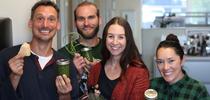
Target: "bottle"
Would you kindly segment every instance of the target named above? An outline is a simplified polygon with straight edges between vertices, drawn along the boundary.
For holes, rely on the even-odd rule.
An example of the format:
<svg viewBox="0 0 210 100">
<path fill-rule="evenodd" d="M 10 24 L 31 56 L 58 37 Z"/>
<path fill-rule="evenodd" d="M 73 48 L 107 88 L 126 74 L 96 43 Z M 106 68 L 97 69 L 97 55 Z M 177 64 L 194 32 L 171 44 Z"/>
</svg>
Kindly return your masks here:
<svg viewBox="0 0 210 100">
<path fill-rule="evenodd" d="M 152 89 L 148 89 L 144 92 L 145 98 L 147 100 L 157 100 L 158 94 L 156 90 Z"/>
</svg>

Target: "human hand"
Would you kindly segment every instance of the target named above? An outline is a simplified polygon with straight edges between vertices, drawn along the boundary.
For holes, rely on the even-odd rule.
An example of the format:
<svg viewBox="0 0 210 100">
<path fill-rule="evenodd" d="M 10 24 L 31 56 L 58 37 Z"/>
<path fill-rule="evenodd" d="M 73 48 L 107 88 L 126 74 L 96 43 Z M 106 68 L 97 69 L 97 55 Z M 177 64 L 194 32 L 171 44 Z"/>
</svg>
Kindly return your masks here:
<svg viewBox="0 0 210 100">
<path fill-rule="evenodd" d="M 85 58 L 84 58 L 87 65 L 92 66 L 93 66 L 101 61 L 100 59 L 93 59 L 93 61 L 91 62 Z"/>
<path fill-rule="evenodd" d="M 86 65 L 85 59 L 78 53 L 75 53 L 73 60 L 73 62 L 77 69 L 80 74 L 82 74 L 83 70 L 83 69 Z"/>
<path fill-rule="evenodd" d="M 23 60 L 24 57 L 20 55 L 17 55 L 15 56 L 8 61 L 9 65 L 10 70 L 11 68 L 12 73 L 10 73 L 16 76 L 21 76 L 23 73 L 24 59 Z"/>
<path fill-rule="evenodd" d="M 21 76 L 23 73 L 24 59 L 22 59 L 26 56 L 30 56 L 31 54 L 30 44 L 29 44 L 25 42 L 21 45 L 21 46 L 18 53 L 15 57 L 11 58 L 8 63 L 9 63 L 9 66 L 12 72 L 12 74 L 11 72 L 12 76 Z"/>
<path fill-rule="evenodd" d="M 85 67 L 84 65 L 84 70 L 89 73 L 92 66 L 93 66 L 101 61 L 100 59 L 93 59 L 93 61 L 91 62 L 85 58 L 84 58 L 86 65 Z"/>
<path fill-rule="evenodd" d="M 72 86 L 71 83 L 70 78 L 68 78 L 65 74 L 61 76 L 57 76 L 56 79 L 56 85 L 58 93 L 59 94 L 63 95 L 67 94 L 71 95 L 69 94 L 72 90 Z"/>
<path fill-rule="evenodd" d="M 10 70 L 11 68 L 11 73 L 9 77 L 10 77 L 10 80 L 12 85 L 15 90 L 16 90 L 19 83 L 21 77 L 23 73 L 23 69 L 24 63 L 23 57 L 19 55 L 17 55 L 15 56 L 8 61 L 9 65 Z"/>
</svg>

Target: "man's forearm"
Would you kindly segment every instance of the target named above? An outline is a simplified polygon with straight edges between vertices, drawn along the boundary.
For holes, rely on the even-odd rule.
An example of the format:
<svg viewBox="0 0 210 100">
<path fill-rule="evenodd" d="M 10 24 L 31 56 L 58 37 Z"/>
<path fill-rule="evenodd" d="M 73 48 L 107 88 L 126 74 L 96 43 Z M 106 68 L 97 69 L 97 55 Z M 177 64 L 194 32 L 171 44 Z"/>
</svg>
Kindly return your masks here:
<svg viewBox="0 0 210 100">
<path fill-rule="evenodd" d="M 10 80 L 12 85 L 14 89 L 15 90 L 16 90 L 20 80 L 21 76 L 13 74 L 12 72 L 9 77 L 10 77 Z"/>
<path fill-rule="evenodd" d="M 69 93 L 67 94 L 59 94 L 59 100 L 71 100 L 71 97 Z"/>
</svg>

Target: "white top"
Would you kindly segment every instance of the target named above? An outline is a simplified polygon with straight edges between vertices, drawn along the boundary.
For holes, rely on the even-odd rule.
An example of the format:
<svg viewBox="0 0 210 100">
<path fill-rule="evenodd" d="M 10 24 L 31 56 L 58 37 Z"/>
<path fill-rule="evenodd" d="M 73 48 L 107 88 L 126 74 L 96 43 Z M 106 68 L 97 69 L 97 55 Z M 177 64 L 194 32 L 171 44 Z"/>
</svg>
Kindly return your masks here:
<svg viewBox="0 0 210 100">
<path fill-rule="evenodd" d="M 40 56 L 31 51 L 32 53 L 33 54 L 39 57 L 38 58 L 38 59 L 41 69 L 44 69 L 46 65 L 51 59 L 53 55 L 53 54 L 49 56 L 45 57 L 46 56 Z"/>
</svg>

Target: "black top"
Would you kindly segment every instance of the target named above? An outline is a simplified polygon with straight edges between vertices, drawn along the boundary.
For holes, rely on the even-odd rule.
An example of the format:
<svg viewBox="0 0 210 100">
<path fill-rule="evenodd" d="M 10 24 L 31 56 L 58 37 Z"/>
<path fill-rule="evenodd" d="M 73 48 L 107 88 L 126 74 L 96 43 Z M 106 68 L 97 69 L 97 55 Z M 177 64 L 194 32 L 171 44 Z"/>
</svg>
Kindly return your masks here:
<svg viewBox="0 0 210 100">
<path fill-rule="evenodd" d="M 72 85 L 73 88 L 71 94 L 71 98 L 75 100 L 77 100 L 82 96 L 84 95 L 87 89 L 87 85 L 86 83 L 87 79 L 87 75 L 88 74 L 84 73 L 80 76 L 79 73 L 76 73 L 78 77 L 79 76 L 81 77 L 77 78 L 82 80 L 78 82 L 78 80 L 72 80 L 71 78 L 71 82 L 75 84 Z M 74 54 L 76 52 L 81 54 L 81 49 L 85 47 L 87 47 L 81 44 L 80 45 L 79 39 L 76 40 L 71 42 L 57 51 L 63 56 L 71 60 L 72 62 Z M 92 54 L 94 59 L 102 59 L 101 52 L 102 42 L 100 38 L 100 42 L 94 47 L 91 47 L 91 52 Z M 76 67 L 73 63 L 74 69 L 76 69 Z M 77 70 L 75 71 L 77 72 Z"/>
<path fill-rule="evenodd" d="M 103 66 L 101 69 L 101 70 L 99 78 L 99 89 L 101 93 L 101 94 L 105 99 L 110 100 L 112 95 L 112 93 L 114 89 L 114 88 L 119 80 L 119 78 L 115 79 L 116 80 L 111 80 L 106 76 L 105 71 Z"/>
<path fill-rule="evenodd" d="M 52 58 L 45 67 L 45 68 L 41 70 L 38 60 L 37 56 L 32 54 L 28 57 L 24 57 L 24 70 L 23 75 L 22 75 L 16 91 L 15 92 L 9 79 L 9 77 L 11 71 L 9 67 L 8 61 L 17 54 L 20 48 L 20 45 L 17 46 L 5 49 L 0 52 L 0 100 L 58 100 L 57 87 L 56 89 L 55 80 L 57 75 L 56 68 L 56 60 L 64 57 L 54 51 L 53 57 Z M 70 76 L 71 80 L 76 80 L 76 72 L 76 68 L 72 67 L 70 67 Z M 71 82 L 73 88 L 74 87 L 76 83 Z"/>
</svg>

